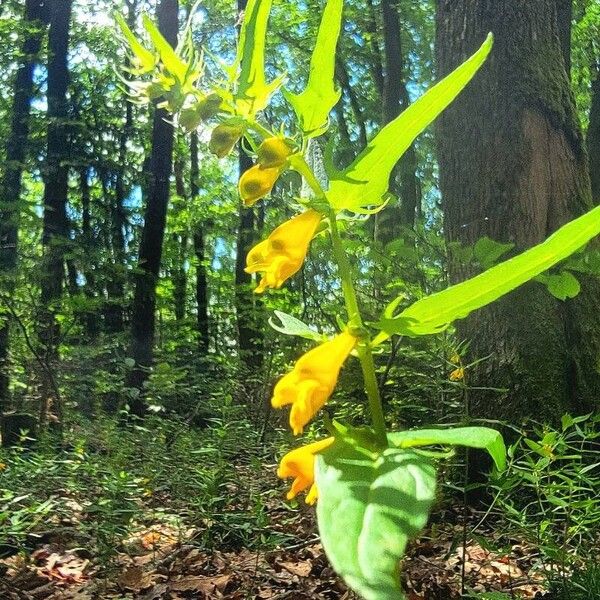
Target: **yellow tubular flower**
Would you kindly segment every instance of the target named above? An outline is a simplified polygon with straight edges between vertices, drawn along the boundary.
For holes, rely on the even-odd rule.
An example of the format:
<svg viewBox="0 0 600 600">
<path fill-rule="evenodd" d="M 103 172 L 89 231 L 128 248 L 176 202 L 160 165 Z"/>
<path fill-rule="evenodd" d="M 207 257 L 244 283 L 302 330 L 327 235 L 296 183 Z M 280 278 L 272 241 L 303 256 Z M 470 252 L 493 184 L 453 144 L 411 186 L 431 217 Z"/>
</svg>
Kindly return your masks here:
<svg viewBox="0 0 600 600">
<path fill-rule="evenodd" d="M 297 362 L 293 370 L 282 378 L 275 387 L 271 403 L 274 408 L 280 408 L 288 404 L 292 405 L 289 420 L 294 435 L 300 434 L 305 426 L 323 406 L 331 395 L 336 385 L 340 369 L 347 357 L 355 346 L 357 339 L 348 332 L 344 332 L 331 340 L 320 345 L 303 355 Z"/>
<path fill-rule="evenodd" d="M 229 154 L 243 134 L 243 128 L 239 126 L 220 124 L 212 131 L 211 138 L 209 142 L 209 150 L 219 158 L 223 158 Z"/>
<path fill-rule="evenodd" d="M 460 367 L 451 372 L 449 377 L 450 381 L 459 381 L 464 379 L 464 368 Z"/>
<path fill-rule="evenodd" d="M 263 272 L 264 276 L 254 292 L 261 293 L 268 288 L 278 288 L 301 268 L 307 254 L 309 245 L 322 218 L 321 213 L 311 209 L 285 222 L 274 230 L 267 239 L 258 244 L 248 252 L 246 272 L 250 273 Z"/>
<path fill-rule="evenodd" d="M 279 167 L 267 168 L 257 164 L 244 172 L 240 178 L 238 187 L 240 196 L 245 206 L 250 207 L 254 205 L 258 200 L 270 193 L 279 176 L 281 171 Z"/>
<path fill-rule="evenodd" d="M 293 450 L 289 452 L 282 458 L 277 473 L 278 477 L 283 479 L 293 477 L 294 479 L 290 490 L 287 495 L 288 500 L 293 498 L 300 492 L 310 488 L 306 498 L 306 503 L 313 505 L 317 498 L 317 488 L 314 482 L 314 471 L 315 455 L 330 446 L 334 440 L 333 436 L 325 439 Z"/>
</svg>

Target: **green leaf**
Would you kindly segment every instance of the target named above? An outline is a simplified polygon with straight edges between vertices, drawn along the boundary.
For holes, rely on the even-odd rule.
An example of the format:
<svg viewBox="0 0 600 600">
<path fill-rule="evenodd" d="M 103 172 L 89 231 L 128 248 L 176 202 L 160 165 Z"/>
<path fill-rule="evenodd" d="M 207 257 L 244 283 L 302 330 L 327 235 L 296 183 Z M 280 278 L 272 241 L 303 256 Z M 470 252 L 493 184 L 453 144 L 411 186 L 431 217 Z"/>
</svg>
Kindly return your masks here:
<svg viewBox="0 0 600 600">
<path fill-rule="evenodd" d="M 498 242 L 486 236 L 484 236 L 477 241 L 473 249 L 474 256 L 477 260 L 484 268 L 488 268 L 492 266 L 507 252 L 514 248 L 514 243 L 504 243 Z"/>
<path fill-rule="evenodd" d="M 558 299 L 563 301 L 569 298 L 573 298 L 577 296 L 581 289 L 580 283 L 574 275 L 567 271 L 562 271 L 561 273 L 555 274 L 543 274 L 536 277 L 536 280 L 544 284 L 552 295 Z"/>
<path fill-rule="evenodd" d="M 563 226 L 544 242 L 508 260 L 497 265 L 475 277 L 419 300 L 396 316 L 384 315 L 378 326 L 385 332 L 377 337 L 376 342 L 380 342 L 391 334 L 402 334 L 412 336 L 438 333 L 446 328 L 452 321 L 465 317 L 473 311 L 490 303 L 544 272 L 575 252 L 600 233 L 600 206 Z"/>
<path fill-rule="evenodd" d="M 348 585 L 366 600 L 386 600 L 401 598 L 399 578 L 399 560 L 403 555 L 408 541 L 426 525 L 430 509 L 435 497 L 436 475 L 432 462 L 410 450 L 387 449 L 373 460 L 345 443 L 337 443 L 316 458 L 316 480 L 319 496 L 317 507 L 318 526 L 323 547 L 333 567 L 344 579 Z"/>
<path fill-rule="evenodd" d="M 156 58 L 153 52 L 149 51 L 140 43 L 123 18 L 119 13 L 115 13 L 114 16 L 119 27 L 134 56 L 134 60 L 131 62 L 135 62 L 137 69 L 135 70 L 136 74 L 143 74 L 153 71 L 156 64 Z"/>
<path fill-rule="evenodd" d="M 343 0 L 328 0 L 319 29 L 316 42 L 311 59 L 309 77 L 307 85 L 302 94 L 293 94 L 284 89 L 284 96 L 292 106 L 300 122 L 300 126 L 307 137 L 315 137 L 324 133 L 328 125 L 328 117 L 331 110 L 339 100 L 342 91 L 336 89 L 334 83 L 334 77 L 337 43 L 341 27 Z"/>
<path fill-rule="evenodd" d="M 152 42 L 156 49 L 165 68 L 182 83 L 185 81 L 189 67 L 187 63 L 180 59 L 176 52 L 173 48 L 160 32 L 151 19 L 147 15 L 143 15 L 143 23 L 144 27 L 148 33 Z"/>
<path fill-rule="evenodd" d="M 288 314 L 281 311 L 275 310 L 275 314 L 281 323 L 281 325 L 277 324 L 272 318 L 269 319 L 269 323 L 271 327 L 282 334 L 300 337 L 320 342 L 324 341 L 325 337 L 309 327 L 309 326 L 300 320 Z"/>
<path fill-rule="evenodd" d="M 270 96 L 281 83 L 282 78 L 278 78 L 270 84 L 266 83 L 264 66 L 265 60 L 265 49 L 267 26 L 271 8 L 272 0 L 248 0 L 240 32 L 237 58 L 229 70 L 233 77 L 237 77 L 237 89 L 235 95 L 236 105 L 242 114 L 251 115 L 263 109 L 266 105 Z"/>
<path fill-rule="evenodd" d="M 396 432 L 388 435 L 388 439 L 393 446 L 400 448 L 407 448 L 432 445 L 456 445 L 487 450 L 499 470 L 503 470 L 506 466 L 506 448 L 501 434 L 496 430 L 485 427 L 464 427 L 451 429 L 427 429 Z"/>
<path fill-rule="evenodd" d="M 390 174 L 398 161 L 419 134 L 427 128 L 435 119 L 456 97 L 472 78 L 484 62 L 491 50 L 494 37 L 490 34 L 479 50 L 459 67 L 429 90 L 394 120 L 383 128 L 349 167 L 340 173 L 331 173 L 330 186 L 327 196 L 331 205 L 338 210 L 347 210 L 359 212 L 366 207 L 380 205 L 384 200 L 388 187 Z"/>
</svg>

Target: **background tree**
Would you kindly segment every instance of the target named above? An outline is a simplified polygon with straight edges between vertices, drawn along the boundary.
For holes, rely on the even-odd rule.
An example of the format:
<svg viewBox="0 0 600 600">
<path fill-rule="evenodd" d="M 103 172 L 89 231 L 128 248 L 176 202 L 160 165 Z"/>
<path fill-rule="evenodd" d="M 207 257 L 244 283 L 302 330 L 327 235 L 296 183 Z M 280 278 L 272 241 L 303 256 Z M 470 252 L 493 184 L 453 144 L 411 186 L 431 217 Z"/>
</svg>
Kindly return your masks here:
<svg viewBox="0 0 600 600">
<path fill-rule="evenodd" d="M 138 270 L 135 276 L 135 292 L 132 307 L 131 342 L 131 355 L 135 362 L 135 366 L 130 373 L 126 383 L 128 387 L 140 389 L 148 376 L 148 370 L 152 364 L 155 327 L 156 288 L 161 264 L 162 249 L 170 190 L 170 180 L 172 168 L 174 136 L 173 126 L 165 109 L 156 107 L 154 111 L 150 161 L 148 176 L 148 192 L 139 252 Z M 157 8 L 157 16 L 159 31 L 174 48 L 177 43 L 179 5 L 177 0 L 162 0 Z M 134 398 L 130 405 L 132 413 L 142 417 L 144 411 L 144 401 L 140 394 Z"/>
<path fill-rule="evenodd" d="M 44 0 L 27 0 L 23 11 L 21 56 L 20 63 L 14 80 L 11 127 L 6 143 L 5 164 L 0 184 L 0 293 L 10 295 L 14 292 L 18 252 L 19 217 L 23 174 L 29 131 L 29 121 L 34 81 L 34 69 L 41 47 L 47 13 Z M 9 395 L 9 319 L 0 311 L 0 414 L 8 407 Z"/>
<path fill-rule="evenodd" d="M 441 76 L 445 74 L 477 46 L 490 30 L 496 35 L 492 56 L 465 93 L 439 119 L 437 133 L 446 240 L 450 243 L 473 244 L 484 235 L 501 242 L 511 242 L 519 251 L 543 240 L 564 223 L 592 207 L 586 155 L 571 92 L 557 22 L 556 0 L 536 0 L 525 3 L 511 0 L 473 2 L 440 0 L 437 6 L 437 59 Z M 470 391 L 474 415 L 515 419 L 515 415 L 533 415 L 541 419 L 553 419 L 566 410 L 580 412 L 597 407 L 600 385 L 598 370 L 600 314 L 598 286 L 582 277 L 582 292 L 576 299 L 562 302 L 551 296 L 541 284 L 535 282 L 459 324 L 459 335 L 470 342 L 469 359 L 485 359 L 472 373 L 469 384 L 487 388 Z M 470 269 L 456 261 L 449 263 L 452 281 L 467 278 Z M 505 388 L 507 393 L 500 395 L 491 388 Z"/>
</svg>

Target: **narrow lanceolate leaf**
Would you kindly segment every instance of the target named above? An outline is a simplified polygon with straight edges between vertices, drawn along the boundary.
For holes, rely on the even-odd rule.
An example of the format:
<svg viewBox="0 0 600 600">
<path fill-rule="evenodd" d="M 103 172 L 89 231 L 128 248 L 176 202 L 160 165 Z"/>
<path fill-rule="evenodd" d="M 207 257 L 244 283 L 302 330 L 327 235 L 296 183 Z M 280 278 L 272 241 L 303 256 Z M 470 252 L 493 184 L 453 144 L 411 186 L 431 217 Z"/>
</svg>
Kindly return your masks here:
<svg viewBox="0 0 600 600">
<path fill-rule="evenodd" d="M 303 92 L 296 95 L 284 90 L 284 95 L 294 109 L 299 120 L 302 130 L 307 137 L 313 137 L 323 134 L 327 127 L 329 113 L 339 100 L 341 91 L 335 89 L 334 76 L 337 43 L 341 27 L 343 0 L 328 0 L 318 32 L 316 44 L 311 58 L 309 78 L 307 85 Z"/>
<path fill-rule="evenodd" d="M 472 78 L 487 58 L 492 48 L 493 37 L 491 33 L 479 50 L 459 67 L 429 90 L 400 115 L 381 130 L 351 165 L 344 172 L 332 174 L 329 191 L 327 195 L 330 203 L 335 209 L 361 212 L 364 208 L 378 206 L 383 202 L 388 189 L 389 178 L 393 168 L 418 135 L 428 127 L 435 119 L 456 97 Z"/>
<path fill-rule="evenodd" d="M 267 26 L 271 8 L 272 0 L 248 0 L 239 37 L 238 53 L 231 72 L 234 78 L 237 77 L 237 87 L 235 95 L 236 105 L 240 113 L 246 115 L 252 115 L 265 107 L 270 96 L 281 83 L 280 77 L 268 85 L 266 81 L 265 72 L 265 50 Z"/>
<path fill-rule="evenodd" d="M 499 264 L 475 277 L 450 287 L 438 293 L 423 298 L 395 316 L 388 312 L 378 324 L 383 333 L 376 338 L 377 342 L 392 334 L 402 334 L 412 336 L 439 333 L 455 320 L 466 317 L 469 313 L 490 303 L 544 272 L 563 260 L 581 248 L 600 233 L 600 207 L 596 207 L 584 215 L 566 224 L 544 242 L 513 258 Z"/>
<path fill-rule="evenodd" d="M 179 57 L 174 49 L 164 37 L 150 18 L 146 14 L 143 17 L 143 24 L 152 42 L 156 49 L 165 68 L 182 83 L 184 82 L 188 71 L 188 64 Z"/>
<path fill-rule="evenodd" d="M 317 507 L 318 526 L 323 547 L 333 567 L 353 590 L 366 600 L 386 600 L 402 598 L 399 577 L 399 561 L 403 555 L 408 541 L 425 526 L 435 495 L 436 476 L 433 464 L 427 459 L 410 450 L 388 449 L 378 456 L 368 457 L 344 443 L 336 443 L 332 448 L 316 458 L 316 480 L 319 496 Z"/>
<path fill-rule="evenodd" d="M 496 430 L 485 427 L 462 427 L 451 429 L 429 429 L 395 432 L 388 435 L 389 443 L 398 448 L 406 448 L 436 445 L 462 446 L 487 450 L 499 471 L 506 467 L 506 450 L 502 435 Z"/>
<path fill-rule="evenodd" d="M 137 75 L 148 73 L 153 71 L 157 61 L 154 53 L 148 50 L 140 43 L 123 18 L 120 14 L 115 13 L 115 19 L 130 49 L 133 54 L 132 61 L 135 67 L 133 70 Z"/>
</svg>

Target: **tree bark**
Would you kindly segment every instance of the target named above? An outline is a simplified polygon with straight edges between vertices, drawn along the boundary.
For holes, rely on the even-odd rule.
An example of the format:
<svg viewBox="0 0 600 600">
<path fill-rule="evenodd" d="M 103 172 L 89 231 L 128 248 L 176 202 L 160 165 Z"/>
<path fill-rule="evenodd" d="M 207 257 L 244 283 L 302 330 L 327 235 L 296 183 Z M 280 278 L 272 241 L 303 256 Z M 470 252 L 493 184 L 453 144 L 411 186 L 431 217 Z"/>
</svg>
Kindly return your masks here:
<svg viewBox="0 0 600 600">
<path fill-rule="evenodd" d="M 466 89 L 438 121 L 437 136 L 446 236 L 448 242 L 472 244 L 485 235 L 501 242 L 514 242 L 517 252 L 543 241 L 557 228 L 592 207 L 586 155 L 578 125 L 558 31 L 556 0 L 437 0 L 437 60 L 442 77 L 477 49 L 489 31 L 495 33 L 495 44 L 490 58 Z M 470 409 L 473 416 L 517 420 L 528 415 L 554 422 L 566 410 L 578 413 L 596 408 L 600 397 L 600 378 L 597 368 L 600 351 L 600 296 L 597 283 L 581 277 L 582 293 L 575 299 L 563 303 L 553 298 L 542 285 L 533 282 L 515 291 L 506 298 L 458 323 L 459 336 L 470 341 L 468 360 L 487 359 L 467 373 L 469 386 L 505 389 L 506 393 L 483 389 L 470 389 Z M 462 264 L 450 264 L 451 279 L 456 282 L 474 274 Z"/>
<path fill-rule="evenodd" d="M 21 50 L 22 61 L 18 68 L 14 84 L 11 127 L 6 144 L 6 159 L 4 167 L 4 174 L 0 183 L 0 285 L 10 296 L 14 287 L 14 272 L 17 266 L 18 254 L 19 206 L 22 184 L 22 176 L 29 133 L 29 121 L 31 102 L 33 95 L 33 71 L 41 46 L 45 23 L 47 16 L 43 0 L 26 0 L 23 18 L 25 29 Z M 8 408 L 9 398 L 9 367 L 8 363 L 9 341 L 9 321 L 0 314 L 0 414 Z"/>
<path fill-rule="evenodd" d="M 40 283 L 41 293 L 41 308 L 39 337 L 48 363 L 57 358 L 60 326 L 55 316 L 59 313 L 65 275 L 65 252 L 68 241 L 68 222 L 66 210 L 68 198 L 68 142 L 67 129 L 68 108 L 67 91 L 69 80 L 68 58 L 69 36 L 72 0 L 53 0 L 50 4 L 50 23 L 48 39 L 47 116 L 47 150 L 43 201 L 44 209 L 42 242 L 44 250 L 43 266 Z M 44 420 L 49 399 L 59 402 L 52 385 L 43 382 L 41 420 Z"/>
<path fill-rule="evenodd" d="M 156 107 L 153 120 L 152 143 L 150 163 L 148 194 L 138 260 L 138 272 L 135 276 L 135 290 L 132 308 L 131 341 L 131 355 L 135 362 L 135 366 L 129 374 L 126 381 L 127 387 L 141 389 L 148 376 L 148 371 L 152 364 L 155 329 L 156 288 L 160 270 L 169 194 L 174 138 L 174 129 L 169 116 L 165 109 Z M 172 47 L 177 45 L 178 24 L 178 0 L 161 0 L 157 12 L 159 30 Z M 141 393 L 130 402 L 130 412 L 137 416 L 144 416 L 146 408 L 143 397 Z"/>
<path fill-rule="evenodd" d="M 195 292 L 196 296 L 197 314 L 198 347 L 201 354 L 206 355 L 209 349 L 209 333 L 208 294 L 207 272 L 205 263 L 206 259 L 204 228 L 204 223 L 199 219 L 195 225 L 193 239 L 196 262 L 196 287 Z M 198 197 L 199 191 L 198 135 L 196 131 L 191 133 L 190 140 L 190 191 L 192 201 Z"/>
<path fill-rule="evenodd" d="M 187 230 L 180 234 L 174 233 L 174 237 L 173 241 L 177 249 L 174 268 L 172 273 L 173 291 L 173 299 L 175 316 L 177 321 L 182 321 L 185 317 L 186 309 L 187 287 L 187 274 L 185 267 L 189 242 L 189 235 Z M 176 192 L 177 196 L 185 200 L 187 199 L 183 173 L 184 167 L 183 162 L 180 158 L 175 160 L 174 168 Z"/>
<path fill-rule="evenodd" d="M 573 10 L 573 0 L 556 0 L 557 12 L 557 21 L 558 33 L 565 67 L 567 75 L 570 81 L 571 75 L 571 44 L 572 32 Z"/>
</svg>

